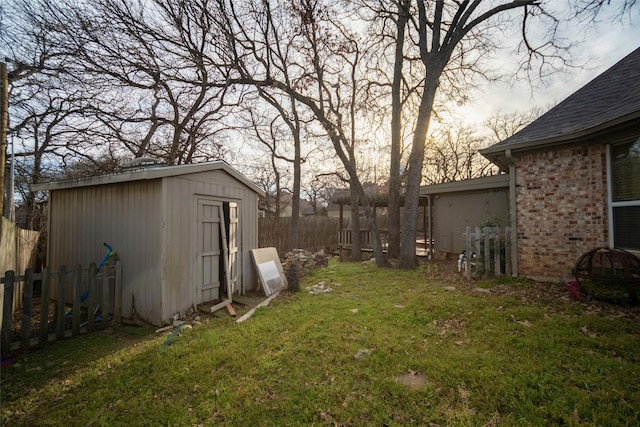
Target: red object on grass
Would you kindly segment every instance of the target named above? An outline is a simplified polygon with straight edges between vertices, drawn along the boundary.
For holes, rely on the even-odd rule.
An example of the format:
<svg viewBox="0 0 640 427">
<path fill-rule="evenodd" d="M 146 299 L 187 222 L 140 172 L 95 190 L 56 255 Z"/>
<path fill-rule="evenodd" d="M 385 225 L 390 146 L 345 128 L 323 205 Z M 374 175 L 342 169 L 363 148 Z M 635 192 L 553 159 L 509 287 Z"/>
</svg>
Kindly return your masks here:
<svg viewBox="0 0 640 427">
<path fill-rule="evenodd" d="M 569 281 L 571 282 L 567 282 L 567 289 L 570 294 L 576 299 L 581 299 L 579 288 L 579 283 L 576 281 Z"/>
</svg>

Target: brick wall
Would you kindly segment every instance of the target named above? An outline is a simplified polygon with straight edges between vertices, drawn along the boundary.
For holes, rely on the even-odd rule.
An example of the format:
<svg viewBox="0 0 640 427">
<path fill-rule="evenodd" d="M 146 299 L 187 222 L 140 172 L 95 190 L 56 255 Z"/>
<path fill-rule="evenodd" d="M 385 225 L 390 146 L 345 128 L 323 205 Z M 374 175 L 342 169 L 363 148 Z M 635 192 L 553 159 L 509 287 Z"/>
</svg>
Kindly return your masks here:
<svg viewBox="0 0 640 427">
<path fill-rule="evenodd" d="M 586 147 L 568 147 L 550 151 L 527 154 L 516 157 L 516 176 L 518 251 L 519 274 L 547 280 L 571 280 L 571 270 L 580 255 L 593 247 L 608 245 L 606 165 L 606 148 L 603 144 Z"/>
</svg>

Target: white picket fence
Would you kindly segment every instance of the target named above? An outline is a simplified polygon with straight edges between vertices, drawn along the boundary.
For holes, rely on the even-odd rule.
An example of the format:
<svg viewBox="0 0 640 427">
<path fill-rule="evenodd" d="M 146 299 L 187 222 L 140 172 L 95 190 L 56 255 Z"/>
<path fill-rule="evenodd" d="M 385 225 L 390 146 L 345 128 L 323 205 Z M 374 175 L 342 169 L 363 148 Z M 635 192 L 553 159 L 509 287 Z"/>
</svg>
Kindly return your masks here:
<svg viewBox="0 0 640 427">
<path fill-rule="evenodd" d="M 500 226 L 492 227 L 474 227 L 468 226 L 466 229 L 466 256 L 463 261 L 465 265 L 466 274 L 468 278 L 474 277 L 496 277 L 504 274 L 511 275 L 512 271 L 510 232 L 510 228 L 506 226 L 503 230 Z"/>
</svg>

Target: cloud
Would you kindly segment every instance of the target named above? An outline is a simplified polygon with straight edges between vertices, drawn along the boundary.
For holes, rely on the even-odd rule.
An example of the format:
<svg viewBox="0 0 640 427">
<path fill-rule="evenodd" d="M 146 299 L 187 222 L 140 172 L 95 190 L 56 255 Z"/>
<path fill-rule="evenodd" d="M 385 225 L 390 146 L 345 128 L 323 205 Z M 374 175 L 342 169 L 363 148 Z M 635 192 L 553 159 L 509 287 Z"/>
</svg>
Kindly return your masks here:
<svg viewBox="0 0 640 427">
<path fill-rule="evenodd" d="M 586 31 L 583 26 L 574 25 L 566 29 L 565 38 L 580 42 L 572 51 L 576 63 L 584 66 L 551 75 L 541 87 L 533 87 L 525 80 L 513 82 L 502 81 L 491 83 L 483 83 L 466 104 L 455 108 L 456 114 L 469 125 L 481 126 L 486 119 L 499 112 L 505 113 L 522 112 L 538 107 L 547 107 L 557 104 L 640 46 L 640 20 L 636 22 L 627 22 L 625 26 L 620 21 L 604 22 L 589 26 Z M 513 67 L 513 61 L 499 56 L 494 61 L 507 61 L 506 67 Z"/>
</svg>

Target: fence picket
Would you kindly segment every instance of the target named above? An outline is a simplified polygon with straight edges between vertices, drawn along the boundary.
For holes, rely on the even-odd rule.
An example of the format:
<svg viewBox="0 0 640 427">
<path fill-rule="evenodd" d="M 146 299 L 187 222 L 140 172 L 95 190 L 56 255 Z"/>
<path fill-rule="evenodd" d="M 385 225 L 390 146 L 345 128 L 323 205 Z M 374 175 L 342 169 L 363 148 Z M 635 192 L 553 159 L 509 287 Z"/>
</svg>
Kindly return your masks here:
<svg viewBox="0 0 640 427">
<path fill-rule="evenodd" d="M 500 234 L 500 230 L 497 226 L 494 230 L 494 243 L 493 247 L 494 253 L 494 276 L 498 276 L 502 275 L 501 270 L 501 257 Z"/>
<path fill-rule="evenodd" d="M 88 293 L 86 301 L 87 303 L 87 328 L 89 332 L 93 332 L 95 329 L 95 315 L 98 297 L 97 292 L 97 288 L 96 284 L 97 280 L 96 275 L 96 267 L 95 263 L 91 263 L 89 267 L 89 271 L 87 279 L 88 281 Z"/>
<path fill-rule="evenodd" d="M 16 274 L 11 270 L 5 273 L 4 282 L 3 302 L 2 307 L 2 320 L 0 336 L 1 336 L 1 350 L 3 354 L 6 352 L 10 351 L 11 341 L 11 319 L 13 307 L 14 289 L 15 283 L 14 279 Z"/>
<path fill-rule="evenodd" d="M 25 272 L 23 298 L 23 310 L 21 334 L 21 348 L 29 348 L 30 346 L 31 331 L 32 325 L 33 297 L 33 270 L 29 268 L 25 270 Z"/>
<path fill-rule="evenodd" d="M 472 277 L 471 267 L 474 265 L 471 259 L 474 251 L 476 255 L 476 274 L 483 276 L 499 276 L 504 273 L 510 275 L 512 270 L 511 261 L 509 234 L 510 230 L 507 226 L 503 234 L 500 227 L 476 227 L 473 229 L 469 225 L 466 229 L 466 274 L 468 278 Z"/>
<path fill-rule="evenodd" d="M 49 267 L 44 267 L 41 277 L 41 294 L 40 309 L 39 342 L 46 342 L 48 338 L 48 325 L 49 303 L 50 274 Z"/>
<path fill-rule="evenodd" d="M 115 265 L 114 302 L 114 322 L 117 326 L 121 323 L 122 303 L 122 266 L 121 261 L 117 260 Z"/>
<path fill-rule="evenodd" d="M 73 288 L 72 320 L 72 335 L 78 335 L 80 332 L 81 296 L 82 291 L 81 287 L 82 281 L 82 277 L 81 266 L 77 265 L 74 271 Z"/>
<path fill-rule="evenodd" d="M 481 228 L 479 227 L 475 227 L 475 250 L 471 251 L 476 253 L 476 265 L 481 265 L 483 259 L 482 255 L 481 246 L 481 241 L 482 237 Z"/>
<path fill-rule="evenodd" d="M 101 288 L 102 288 L 100 308 L 102 325 L 103 327 L 107 327 L 109 323 L 110 307 L 110 291 L 109 276 L 107 267 L 103 266 L 100 270 L 102 275 L 101 280 L 102 278 Z"/>
<path fill-rule="evenodd" d="M 65 314 L 66 316 L 65 303 L 66 292 L 67 276 L 67 271 L 65 266 L 61 266 L 58 273 L 57 294 L 56 312 L 55 316 L 56 322 L 56 339 L 60 340 L 64 338 Z"/>
<path fill-rule="evenodd" d="M 492 228 L 490 227 L 485 227 L 484 232 L 484 252 L 483 263 L 483 269 L 486 275 L 491 269 L 491 256 L 490 258 L 491 253 L 490 248 L 491 248 Z"/>
<path fill-rule="evenodd" d="M 471 279 L 471 260 L 472 234 L 471 230 L 472 230 L 470 226 L 466 226 L 466 256 L 465 260 L 466 266 L 465 270 L 467 278 Z"/>
<path fill-rule="evenodd" d="M 505 230 L 505 270 L 505 274 L 509 276 L 513 275 L 512 274 L 512 270 L 511 247 L 511 231 L 509 227 L 506 227 Z"/>
<path fill-rule="evenodd" d="M 122 289 L 122 268 L 121 261 L 117 260 L 114 266 L 103 266 L 100 276 L 94 264 L 84 271 L 79 264 L 75 270 L 68 272 L 65 266 L 61 266 L 57 273 L 52 273 L 49 268 L 45 268 L 42 273 L 34 273 L 32 269 L 27 269 L 24 276 L 16 276 L 14 271 L 7 271 L 1 280 L 2 286 L 0 290 L 0 341 L 2 355 L 7 354 L 17 348 L 28 348 L 34 345 L 45 343 L 51 339 L 59 340 L 67 337 L 121 323 Z M 12 325 L 15 301 L 19 297 L 21 304 L 17 308 L 22 310 L 19 325 Z M 54 304 L 54 314 L 55 334 L 49 335 L 49 320 L 50 304 Z M 41 291 L 39 300 L 34 300 L 34 283 L 41 279 Z M 39 319 L 39 328 L 35 331 L 32 322 Z M 83 327 L 85 312 L 88 316 L 86 321 L 87 329 Z M 71 297 L 71 311 L 67 313 L 69 298 Z M 87 289 L 88 293 L 84 302 L 82 292 Z M 95 321 L 98 313 L 101 317 L 101 322 Z M 50 297 L 56 298 L 55 305 Z M 39 302 L 40 312 L 36 311 Z M 55 291 L 52 282 L 56 282 Z M 73 291 L 67 296 L 67 290 Z"/>
</svg>

